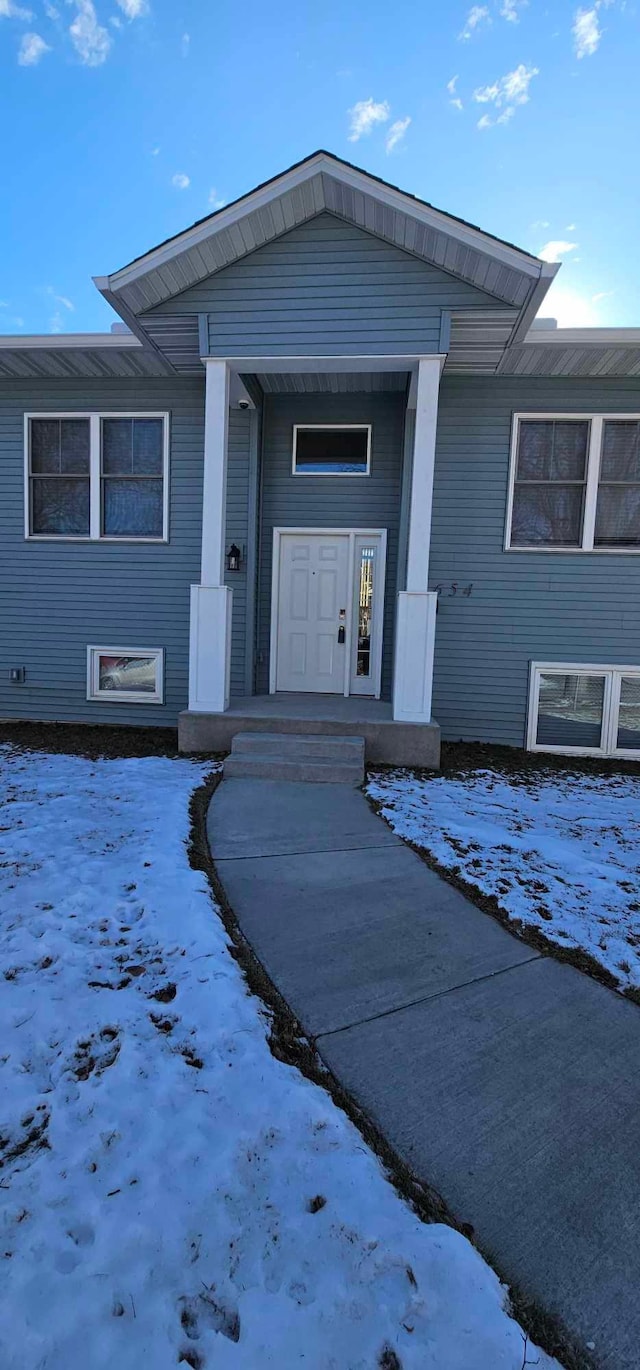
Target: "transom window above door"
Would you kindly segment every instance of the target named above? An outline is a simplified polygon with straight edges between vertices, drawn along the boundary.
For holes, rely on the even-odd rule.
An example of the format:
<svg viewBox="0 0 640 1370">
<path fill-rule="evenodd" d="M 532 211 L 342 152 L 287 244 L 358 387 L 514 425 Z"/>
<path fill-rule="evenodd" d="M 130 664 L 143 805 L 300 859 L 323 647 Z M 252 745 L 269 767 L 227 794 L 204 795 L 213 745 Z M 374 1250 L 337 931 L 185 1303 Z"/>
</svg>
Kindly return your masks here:
<svg viewBox="0 0 640 1370">
<path fill-rule="evenodd" d="M 590 414 L 578 415 L 515 415 L 506 542 L 506 550 L 640 551 L 640 416 L 632 415 Z"/>
<path fill-rule="evenodd" d="M 294 475 L 324 476 L 328 475 L 351 476 L 367 476 L 370 472 L 371 442 L 371 425 L 294 425 L 292 470 Z"/>
<path fill-rule="evenodd" d="M 67 414 L 27 415 L 25 422 L 25 533 L 27 537 L 102 540 L 166 541 L 168 536 L 168 414 Z"/>
</svg>

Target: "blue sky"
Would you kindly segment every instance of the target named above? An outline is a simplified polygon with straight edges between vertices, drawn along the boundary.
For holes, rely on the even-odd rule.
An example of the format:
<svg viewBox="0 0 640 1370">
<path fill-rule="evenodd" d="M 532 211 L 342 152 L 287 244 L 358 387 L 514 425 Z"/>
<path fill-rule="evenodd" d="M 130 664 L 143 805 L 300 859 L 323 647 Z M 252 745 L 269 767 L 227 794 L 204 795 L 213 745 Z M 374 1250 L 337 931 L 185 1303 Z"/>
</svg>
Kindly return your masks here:
<svg viewBox="0 0 640 1370">
<path fill-rule="evenodd" d="M 321 146 L 526 249 L 565 261 L 544 314 L 556 313 L 561 324 L 640 325 L 640 287 L 636 247 L 640 218 L 637 152 L 640 133 L 640 0 L 490 0 L 474 5 L 453 0 L 369 0 L 273 1 L 183 0 L 0 0 L 0 91 L 2 194 L 0 213 L 0 332 L 71 332 L 106 328 L 113 317 L 90 278 L 108 272 Z"/>
</svg>

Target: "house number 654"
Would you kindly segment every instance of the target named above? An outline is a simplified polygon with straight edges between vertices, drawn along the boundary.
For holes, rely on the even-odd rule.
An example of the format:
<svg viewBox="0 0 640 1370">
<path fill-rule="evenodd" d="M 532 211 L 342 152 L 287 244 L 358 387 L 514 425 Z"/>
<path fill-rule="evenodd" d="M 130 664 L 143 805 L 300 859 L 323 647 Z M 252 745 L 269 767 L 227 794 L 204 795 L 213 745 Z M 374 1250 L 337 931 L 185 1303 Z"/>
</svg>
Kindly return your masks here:
<svg viewBox="0 0 640 1370">
<path fill-rule="evenodd" d="M 455 581 L 448 584 L 440 583 L 435 586 L 435 591 L 439 596 L 454 597 L 458 595 L 465 597 L 470 597 L 472 593 L 473 583 L 469 583 L 461 587 L 459 582 Z"/>
</svg>

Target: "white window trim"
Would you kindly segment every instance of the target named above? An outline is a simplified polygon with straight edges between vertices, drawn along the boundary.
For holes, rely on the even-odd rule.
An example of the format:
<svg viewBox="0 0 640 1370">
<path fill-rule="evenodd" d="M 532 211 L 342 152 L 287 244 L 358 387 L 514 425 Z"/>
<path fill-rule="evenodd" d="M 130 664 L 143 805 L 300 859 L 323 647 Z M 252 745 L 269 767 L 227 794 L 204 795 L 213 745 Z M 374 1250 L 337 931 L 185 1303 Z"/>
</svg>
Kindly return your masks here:
<svg viewBox="0 0 640 1370">
<path fill-rule="evenodd" d="M 87 647 L 87 699 L 94 702 L 164 704 L 164 648 L 108 646 L 99 646 L 92 644 Z M 156 689 L 153 693 L 136 691 L 99 690 L 99 656 L 125 656 L 134 657 L 139 656 L 148 657 L 154 660 L 155 668 Z"/>
<path fill-rule="evenodd" d="M 529 695 L 526 748 L 533 752 L 575 756 L 594 756 L 639 759 L 640 749 L 618 748 L 616 744 L 618 731 L 621 682 L 623 676 L 640 676 L 640 665 L 621 665 L 555 662 L 530 662 Z M 601 740 L 601 745 L 597 748 L 574 747 L 537 744 L 536 739 L 541 676 L 550 673 L 565 675 L 599 675 L 605 678 Z"/>
<path fill-rule="evenodd" d="M 297 477 L 316 478 L 359 479 L 371 475 L 371 455 L 372 425 L 367 423 L 301 423 L 293 425 L 292 474 Z M 348 430 L 367 431 L 367 457 L 366 470 L 355 472 L 315 471 L 299 470 L 296 465 L 297 453 L 297 439 L 299 430 L 332 431 L 343 431 Z"/>
<path fill-rule="evenodd" d="M 555 412 L 551 413 L 543 412 L 517 412 L 513 414 L 510 457 L 508 492 L 505 528 L 504 551 L 529 554 L 578 555 L 586 553 L 594 555 L 640 555 L 640 547 L 594 547 L 594 533 L 604 422 L 609 421 L 640 422 L 640 413 L 591 412 Z M 519 428 L 522 421 L 577 421 L 588 422 L 590 426 L 587 459 L 587 474 L 581 545 L 572 547 L 561 547 L 551 544 L 524 546 L 511 544 L 512 519 L 517 463 Z"/>
<path fill-rule="evenodd" d="M 157 545 L 169 543 L 170 441 L 169 411 L 101 411 L 74 410 L 70 411 L 32 411 L 24 413 L 24 540 L 36 542 L 73 542 L 86 543 L 95 542 L 119 544 L 134 543 Z M 163 531 L 161 537 L 101 535 L 101 421 L 111 419 L 161 419 L 163 423 Z M 89 421 L 90 429 L 90 531 L 88 535 L 61 534 L 38 534 L 31 532 L 31 514 L 30 421 L 40 419 L 84 419 Z"/>
</svg>

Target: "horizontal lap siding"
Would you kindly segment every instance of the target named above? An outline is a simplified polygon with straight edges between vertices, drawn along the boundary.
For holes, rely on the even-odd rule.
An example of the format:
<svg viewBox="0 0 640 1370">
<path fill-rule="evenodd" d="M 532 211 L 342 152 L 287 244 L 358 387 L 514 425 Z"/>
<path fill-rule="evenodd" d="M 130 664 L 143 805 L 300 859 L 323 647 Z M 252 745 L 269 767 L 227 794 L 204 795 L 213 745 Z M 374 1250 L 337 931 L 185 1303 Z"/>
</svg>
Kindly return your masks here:
<svg viewBox="0 0 640 1370">
<path fill-rule="evenodd" d="M 522 746 L 525 738 L 530 660 L 640 664 L 640 557 L 632 554 L 525 552 L 503 552 L 512 416 L 514 412 L 640 411 L 640 382 L 522 379 L 443 379 L 439 411 L 430 576 L 430 585 L 443 584 L 438 607 L 433 711 L 447 738 L 479 739 Z M 461 587 L 473 582 L 472 596 L 450 595 L 453 580 Z"/>
<path fill-rule="evenodd" d="M 0 509 L 0 717 L 11 717 L 173 726 L 188 697 L 189 586 L 200 579 L 204 381 L 162 379 L 138 381 L 13 382 L 0 384 L 0 476 L 3 494 Z M 167 410 L 170 415 L 170 544 L 31 542 L 24 539 L 23 496 L 23 427 L 24 411 L 55 410 Z M 90 703 L 86 698 L 86 647 L 90 644 L 165 648 L 165 705 Z M 246 507 L 247 417 L 231 412 L 229 484 L 230 523 L 235 540 L 244 541 L 242 511 Z M 234 663 L 238 689 L 244 686 L 244 590 L 234 577 L 239 613 L 234 628 Z M 26 667 L 26 685 L 9 684 L 11 666 Z"/>
<path fill-rule="evenodd" d="M 483 307 L 498 303 L 482 292 L 370 234 L 325 212 L 148 313 L 202 312 L 208 315 L 211 355 L 293 355 L 317 352 L 321 354 L 438 352 L 441 309 Z"/>
<path fill-rule="evenodd" d="M 269 396 L 265 397 L 262 492 L 262 526 L 258 605 L 258 658 L 257 687 L 260 694 L 268 691 L 272 571 L 273 527 L 386 528 L 388 532 L 382 683 L 384 697 L 390 696 L 396 587 L 405 396 L 396 394 L 354 395 L 339 396 Z M 367 477 L 293 476 L 291 468 L 294 423 L 370 423 L 372 427 L 371 475 Z"/>
</svg>

